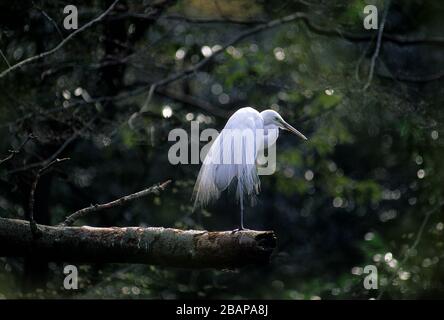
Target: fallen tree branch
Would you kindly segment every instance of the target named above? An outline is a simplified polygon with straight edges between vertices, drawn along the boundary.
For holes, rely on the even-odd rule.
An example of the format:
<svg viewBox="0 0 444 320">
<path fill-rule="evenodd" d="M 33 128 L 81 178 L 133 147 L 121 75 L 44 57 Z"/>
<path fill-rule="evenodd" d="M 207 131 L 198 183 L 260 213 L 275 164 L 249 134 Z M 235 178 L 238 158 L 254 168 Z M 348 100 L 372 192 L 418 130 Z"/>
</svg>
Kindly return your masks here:
<svg viewBox="0 0 444 320">
<path fill-rule="evenodd" d="M 99 205 L 92 205 L 86 208 L 77 211 L 66 218 L 64 222 L 59 225 L 63 226 L 69 226 L 79 219 L 91 213 L 96 212 L 118 206 L 120 206 L 132 200 L 138 199 L 147 195 L 161 191 L 165 189 L 171 182 L 171 180 L 166 181 L 166 182 L 152 186 L 146 189 L 136 193 L 125 196 L 111 202 Z"/>
<path fill-rule="evenodd" d="M 260 231 L 248 230 L 236 232 L 229 231 L 215 232 L 161 228 L 149 228 L 133 227 L 119 228 L 67 227 L 38 225 L 41 236 L 35 239 L 29 231 L 30 227 L 28 221 L 0 218 L 0 256 L 34 256 L 51 261 L 58 261 L 84 263 L 136 263 L 185 268 L 216 268 L 220 269 L 235 268 L 253 264 L 267 264 L 276 245 L 276 239 L 273 231 Z"/>
<path fill-rule="evenodd" d="M 2 78 L 12 71 L 21 67 L 25 65 L 36 61 L 44 58 L 55 53 L 60 49 L 75 36 L 91 26 L 101 20 L 112 10 L 119 0 L 115 0 L 108 9 L 99 16 L 92 20 L 70 34 L 60 42 L 57 46 L 50 50 L 41 53 L 23 60 L 11 66 L 2 72 L 0 74 L 0 78 Z"/>
</svg>

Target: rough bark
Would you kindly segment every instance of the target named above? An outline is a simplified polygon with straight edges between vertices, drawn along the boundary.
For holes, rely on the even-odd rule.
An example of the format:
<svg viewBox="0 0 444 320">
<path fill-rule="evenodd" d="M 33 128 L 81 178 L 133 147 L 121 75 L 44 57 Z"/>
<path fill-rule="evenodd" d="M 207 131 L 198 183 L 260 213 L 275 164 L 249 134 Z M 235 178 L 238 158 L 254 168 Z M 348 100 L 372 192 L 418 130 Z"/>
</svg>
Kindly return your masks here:
<svg viewBox="0 0 444 320">
<path fill-rule="evenodd" d="M 216 268 L 220 269 L 240 267 L 251 264 L 267 264 L 276 243 L 275 232 L 247 230 L 235 232 L 230 231 L 214 232 L 150 227 L 146 228 L 138 227 L 113 228 L 47 226 L 43 225 L 37 225 L 40 231 L 38 237 L 32 235 L 28 221 L 0 218 L 0 256 L 36 256 L 52 261 L 76 262 L 81 263 L 107 262 L 112 263 L 137 263 L 186 268 Z"/>
</svg>

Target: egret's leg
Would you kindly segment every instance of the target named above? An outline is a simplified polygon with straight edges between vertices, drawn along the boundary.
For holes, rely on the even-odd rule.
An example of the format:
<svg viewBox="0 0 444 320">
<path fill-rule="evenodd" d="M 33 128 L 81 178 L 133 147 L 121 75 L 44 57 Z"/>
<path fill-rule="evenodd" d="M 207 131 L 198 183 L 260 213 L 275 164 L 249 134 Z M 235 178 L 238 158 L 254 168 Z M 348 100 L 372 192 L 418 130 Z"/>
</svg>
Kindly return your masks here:
<svg viewBox="0 0 444 320">
<path fill-rule="evenodd" d="M 243 220 L 244 212 L 243 199 L 243 195 L 241 195 L 240 198 L 241 215 L 240 226 L 240 230 L 244 230 Z"/>
<path fill-rule="evenodd" d="M 243 200 L 241 196 L 240 201 L 240 207 L 241 211 L 240 214 L 241 218 L 240 220 L 240 224 L 239 228 L 236 229 L 231 232 L 234 233 L 244 230 L 245 230 L 243 223 L 243 215 L 244 211 Z"/>
</svg>

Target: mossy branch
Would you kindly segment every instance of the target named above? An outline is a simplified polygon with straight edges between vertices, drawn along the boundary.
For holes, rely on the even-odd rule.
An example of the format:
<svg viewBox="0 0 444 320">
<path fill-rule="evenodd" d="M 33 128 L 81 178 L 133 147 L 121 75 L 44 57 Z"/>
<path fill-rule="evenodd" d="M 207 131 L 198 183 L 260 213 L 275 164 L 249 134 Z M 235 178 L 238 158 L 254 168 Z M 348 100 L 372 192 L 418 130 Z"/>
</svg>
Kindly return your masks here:
<svg viewBox="0 0 444 320">
<path fill-rule="evenodd" d="M 273 231 L 263 231 L 245 230 L 236 232 L 230 231 L 213 232 L 194 230 L 183 230 L 151 227 L 147 228 L 138 227 L 110 228 L 51 226 L 38 225 L 39 237 L 35 238 L 30 231 L 29 221 L 0 218 L 0 256 L 29 257 L 35 256 L 50 261 L 56 261 L 84 263 L 135 263 L 184 268 L 207 268 L 230 269 L 252 264 L 267 264 L 276 245 L 276 239 Z"/>
</svg>

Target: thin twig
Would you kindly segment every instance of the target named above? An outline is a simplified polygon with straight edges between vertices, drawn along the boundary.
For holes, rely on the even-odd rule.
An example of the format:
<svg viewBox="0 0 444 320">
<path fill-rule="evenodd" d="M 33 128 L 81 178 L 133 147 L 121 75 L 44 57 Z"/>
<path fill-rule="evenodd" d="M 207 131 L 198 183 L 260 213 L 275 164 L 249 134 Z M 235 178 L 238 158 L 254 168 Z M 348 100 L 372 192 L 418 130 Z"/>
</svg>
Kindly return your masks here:
<svg viewBox="0 0 444 320">
<path fill-rule="evenodd" d="M 153 193 L 157 193 L 164 190 L 171 182 L 171 180 L 167 181 L 150 187 L 139 192 L 122 197 L 116 200 L 112 201 L 108 203 L 97 205 L 99 204 L 91 205 L 83 209 L 79 210 L 67 217 L 61 225 L 68 226 L 72 225 L 75 221 L 91 213 L 100 211 L 106 209 L 112 208 L 117 206 L 121 206 L 127 202 L 130 201 L 141 198 Z"/>
<path fill-rule="evenodd" d="M 33 134 L 29 134 L 27 137 L 17 149 L 13 149 L 9 150 L 9 152 L 10 154 L 5 158 L 1 160 L 0 161 L 0 165 L 1 165 L 5 162 L 11 160 L 16 154 L 20 153 L 20 152 L 28 142 L 30 140 L 35 138 Z"/>
<path fill-rule="evenodd" d="M 370 41 L 366 46 L 357 62 L 355 69 L 355 77 L 357 82 L 360 82 L 361 80 L 359 75 L 361 64 L 365 57 L 367 53 L 371 46 L 372 42 Z"/>
<path fill-rule="evenodd" d="M 367 90 L 371 83 L 373 78 L 376 61 L 378 57 L 380 50 L 381 46 L 381 42 L 385 24 L 389 9 L 390 5 L 390 0 L 389 0 L 386 5 L 385 11 L 380 24 L 378 32 L 376 47 L 373 55 L 371 59 L 371 63 L 370 68 L 368 79 L 363 89 L 365 91 Z"/>
<path fill-rule="evenodd" d="M 8 67 L 12 67 L 11 66 L 5 55 L 4 55 L 2 50 L 0 48 L 0 54 L 8 66 Z"/>
<path fill-rule="evenodd" d="M 33 2 L 34 7 L 42 13 L 50 22 L 54 27 L 63 41 L 64 37 L 60 29 L 55 21 L 40 7 Z"/>
<path fill-rule="evenodd" d="M 32 185 L 31 184 L 31 189 L 29 199 L 29 217 L 31 230 L 35 235 L 38 231 L 37 226 L 34 217 L 35 194 L 40 178 L 54 165 L 58 163 L 70 160 L 70 158 L 64 158 L 60 159 L 56 158 L 56 159 L 49 162 L 41 167 L 37 172 Z"/>
<path fill-rule="evenodd" d="M 142 108 L 142 112 L 148 110 L 149 105 L 152 98 L 152 96 L 156 88 L 156 84 L 151 85 L 151 86 L 146 99 L 144 104 Z"/>
<path fill-rule="evenodd" d="M 140 116 L 142 114 L 148 111 L 151 99 L 156 88 L 156 84 L 155 83 L 151 85 L 150 86 L 146 99 L 142 107 L 139 111 L 132 114 L 128 121 L 128 126 L 129 124 L 130 128 L 134 128 L 134 120 Z"/>
<path fill-rule="evenodd" d="M 39 54 L 35 56 L 30 57 L 21 61 L 17 63 L 0 73 L 0 79 L 2 78 L 12 71 L 27 64 L 31 63 L 44 58 L 55 53 L 60 49 L 74 37 L 88 28 L 101 20 L 112 10 L 119 0 L 115 0 L 108 9 L 96 18 L 87 23 L 83 26 L 70 34 L 55 47 L 52 49 Z"/>
<path fill-rule="evenodd" d="M 19 168 L 8 171 L 7 174 L 13 174 L 18 172 L 27 171 L 27 170 L 39 167 L 44 166 L 49 163 L 56 159 L 66 148 L 82 134 L 84 130 L 85 130 L 96 120 L 98 116 L 95 116 L 79 130 L 74 131 L 74 133 L 66 140 L 65 141 L 55 153 L 47 159 L 43 161 L 32 163 Z"/>
</svg>

